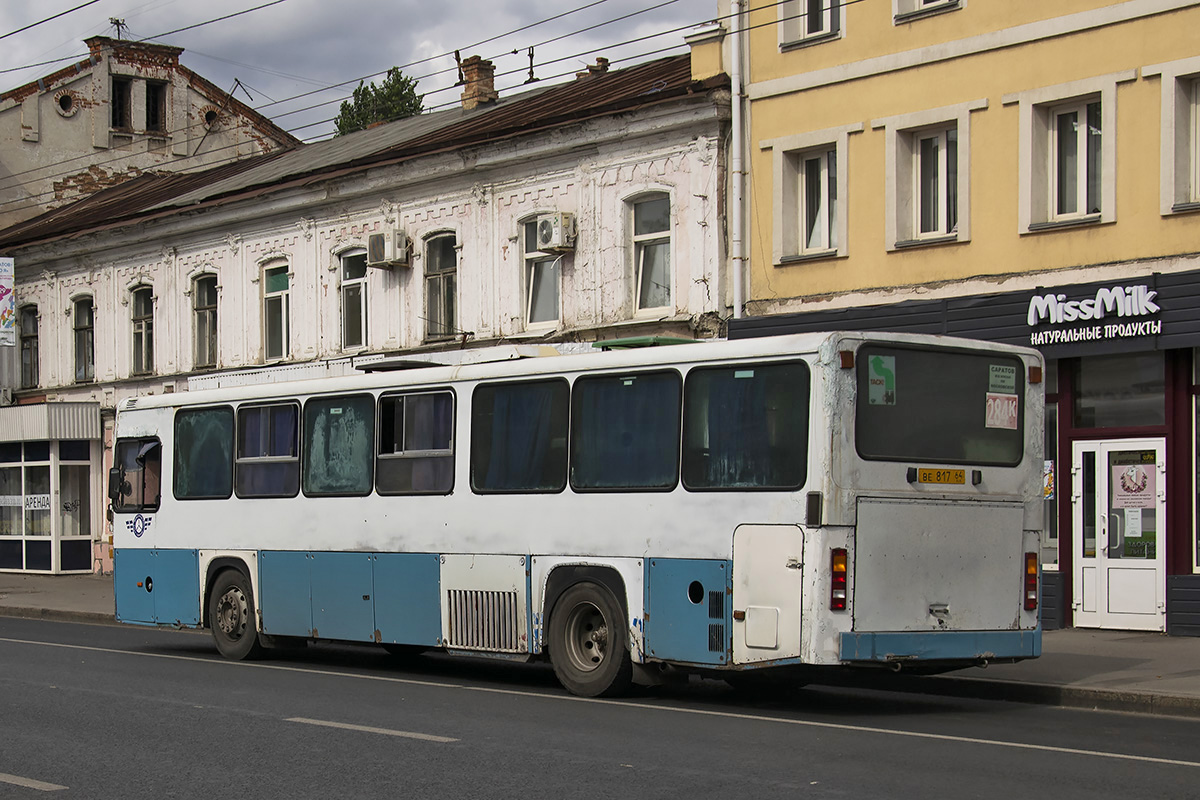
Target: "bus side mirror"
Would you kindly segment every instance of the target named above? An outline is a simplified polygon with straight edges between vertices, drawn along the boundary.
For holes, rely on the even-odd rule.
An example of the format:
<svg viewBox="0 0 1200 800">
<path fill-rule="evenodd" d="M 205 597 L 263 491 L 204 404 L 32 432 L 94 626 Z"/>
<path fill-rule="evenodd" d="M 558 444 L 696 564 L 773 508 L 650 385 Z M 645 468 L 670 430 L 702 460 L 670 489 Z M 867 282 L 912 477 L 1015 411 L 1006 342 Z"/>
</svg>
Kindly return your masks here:
<svg viewBox="0 0 1200 800">
<path fill-rule="evenodd" d="M 132 488 L 124 478 L 124 469 L 121 467 L 112 467 L 109 472 L 108 495 L 110 502 L 114 505 L 120 504 L 120 498 L 124 495 L 130 494 Z"/>
</svg>

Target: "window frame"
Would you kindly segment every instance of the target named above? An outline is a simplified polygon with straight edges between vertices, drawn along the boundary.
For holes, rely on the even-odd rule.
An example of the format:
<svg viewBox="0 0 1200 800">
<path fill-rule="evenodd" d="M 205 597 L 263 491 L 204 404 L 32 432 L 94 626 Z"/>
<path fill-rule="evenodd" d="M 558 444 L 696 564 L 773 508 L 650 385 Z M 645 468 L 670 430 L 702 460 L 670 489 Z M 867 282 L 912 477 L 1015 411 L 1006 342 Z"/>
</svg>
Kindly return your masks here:
<svg viewBox="0 0 1200 800">
<path fill-rule="evenodd" d="M 783 51 L 837 39 L 843 36 L 843 27 L 842 0 L 786 0 L 778 5 L 779 49 Z M 814 28 L 810 16 L 815 5 L 820 7 L 821 24 Z"/>
<path fill-rule="evenodd" d="M 262 330 L 264 363 L 286 360 L 291 355 L 290 340 L 290 295 L 292 278 L 291 267 L 289 263 L 270 262 L 262 265 L 261 272 L 263 325 Z M 280 352 L 274 353 L 271 349 L 271 320 L 273 312 L 279 316 L 278 326 L 280 331 Z M 287 285 L 284 289 L 268 290 L 268 278 L 281 273 L 287 278 Z"/>
<path fill-rule="evenodd" d="M 960 9 L 965 5 L 966 0 L 893 0 L 893 23 L 897 25 L 906 23 L 947 12 Z"/>
<path fill-rule="evenodd" d="M 563 256 L 530 248 L 531 237 L 536 244 L 537 220 L 536 217 L 519 222 L 522 259 L 523 303 L 523 319 L 526 328 L 542 328 L 555 327 L 561 319 L 561 273 L 560 266 Z M 554 289 L 554 318 L 533 320 L 535 277 L 544 269 L 552 273 L 548 278 Z"/>
<path fill-rule="evenodd" d="M 365 497 L 374 493 L 375 479 L 374 474 L 378 420 L 375 396 L 367 392 L 351 392 L 344 394 L 322 395 L 306 398 L 303 404 L 300 422 L 300 446 L 301 464 L 300 489 L 305 497 Z M 310 447 L 309 418 L 311 408 L 318 404 L 352 400 L 357 401 L 367 401 L 370 408 L 370 424 L 366 429 L 369 440 L 367 444 L 368 459 L 365 489 L 361 490 L 341 492 L 309 490 L 308 484 L 310 476 L 310 468 L 314 455 L 314 448 Z"/>
<path fill-rule="evenodd" d="M 130 304 L 132 344 L 131 357 L 131 375 L 150 375 L 154 373 L 154 308 L 156 299 L 152 285 L 140 284 L 130 289 Z M 137 357 L 140 350 L 141 358 Z"/>
<path fill-rule="evenodd" d="M 1091 146 L 1094 140 L 1090 134 L 1094 107 L 1100 114 L 1101 129 L 1097 137 L 1101 158 L 1103 154 L 1103 128 L 1102 105 L 1099 99 L 1085 98 L 1047 108 L 1049 118 L 1048 179 L 1050 194 L 1048 204 L 1050 221 L 1065 221 L 1091 217 L 1100 213 L 1100 209 L 1091 207 L 1091 201 L 1100 202 L 1099 196 L 1093 196 L 1092 188 L 1094 179 L 1098 195 L 1101 176 L 1093 171 L 1101 166 L 1093 163 Z M 1064 168 L 1062 158 L 1063 144 L 1068 141 L 1073 142 L 1075 157 L 1073 185 L 1065 186 L 1061 181 Z M 1074 131 L 1064 132 L 1061 121 L 1069 115 L 1075 115 Z M 1069 198 L 1074 206 L 1074 210 L 1062 210 L 1063 202 Z"/>
<path fill-rule="evenodd" d="M 113 513 L 131 513 L 154 512 L 161 508 L 162 490 L 162 458 L 164 449 L 160 440 L 156 437 L 120 437 L 114 444 L 114 461 L 109 480 L 109 497 Z M 120 456 L 125 446 L 133 446 L 140 455 L 135 456 L 135 460 L 142 459 L 141 484 L 143 502 L 139 504 L 119 504 L 120 498 L 125 496 L 116 483 L 116 478 L 125 479 L 125 472 Z M 153 503 L 145 503 L 146 473 L 144 457 L 156 451 L 158 490 Z"/>
<path fill-rule="evenodd" d="M 168 128 L 169 91 L 167 82 L 146 80 L 145 84 L 145 125 L 144 130 L 149 134 L 167 134 Z M 153 119 L 157 115 L 157 120 Z"/>
<path fill-rule="evenodd" d="M 1200 211 L 1200 56 L 1144 67 L 1141 72 L 1143 78 L 1157 76 L 1161 78 L 1160 131 L 1160 214 L 1165 217 Z"/>
<path fill-rule="evenodd" d="M 1117 86 L 1136 80 L 1138 71 L 1131 69 L 1067 83 L 1003 95 L 1002 105 L 1018 105 L 1019 142 L 1018 147 L 1019 194 L 1018 199 L 1018 233 L 1022 235 L 1081 225 L 1116 222 L 1117 140 Z M 1051 110 L 1074 103 L 1095 100 L 1100 101 L 1101 139 L 1099 186 L 1099 213 L 1067 216 L 1053 214 L 1051 202 L 1054 177 L 1050 172 L 1051 161 L 1049 149 L 1054 144 L 1051 134 Z"/>
<path fill-rule="evenodd" d="M 74 374 L 76 383 L 90 383 L 95 381 L 95 307 L 94 298 L 90 295 L 73 298 L 72 303 L 72 321 L 74 356 Z M 86 303 L 86 314 L 80 312 Z"/>
<path fill-rule="evenodd" d="M 772 162 L 772 263 L 778 267 L 793 263 L 828 258 L 845 258 L 848 254 L 848 162 L 849 136 L 864 131 L 863 123 L 847 125 L 761 141 L 760 150 L 770 151 Z M 801 172 L 803 155 L 817 151 L 834 152 L 836 179 L 836 195 L 833 209 L 832 246 L 827 249 L 807 249 L 803 228 L 803 213 Z"/>
<path fill-rule="evenodd" d="M 340 328 L 342 349 L 346 351 L 361 350 L 368 346 L 368 320 L 369 272 L 366 261 L 368 255 L 364 249 L 356 248 L 338 254 L 339 286 L 339 296 L 341 315 L 341 323 Z M 359 314 L 358 321 L 358 342 L 354 343 L 349 341 L 349 317 L 346 312 L 352 302 L 347 296 L 355 292 L 358 294 L 357 302 Z M 348 260 L 361 260 L 362 274 L 353 278 L 346 278 L 349 267 Z"/>
<path fill-rule="evenodd" d="M 461 250 L 457 231 L 434 231 L 424 238 L 423 257 L 425 341 L 442 341 L 454 338 L 459 333 L 458 318 L 457 276 Z M 447 240 L 453 243 L 448 252 L 454 252 L 453 262 L 448 266 L 440 264 L 440 258 L 433 258 L 434 247 Z M 437 294 L 437 313 L 436 318 L 432 311 L 436 287 Z"/>
<path fill-rule="evenodd" d="M 452 495 L 456 481 L 457 465 L 457 424 L 458 404 L 457 395 L 453 388 L 433 386 L 400 390 L 381 394 L 378 400 L 376 411 L 379 431 L 376 437 L 374 489 L 381 496 Z M 404 449 L 383 454 L 384 439 L 383 434 L 384 404 L 398 400 L 406 401 L 409 397 L 445 395 L 451 399 L 449 448 L 419 449 Z M 452 467 L 448 487 L 420 491 L 416 490 L 398 491 L 380 488 L 380 476 L 385 471 L 381 468 L 387 461 L 430 459 L 448 458 Z"/>
<path fill-rule="evenodd" d="M 134 80 L 131 76 L 121 75 L 112 75 L 110 82 L 110 102 L 111 106 L 110 121 L 111 129 L 122 132 L 133 132 L 133 105 L 132 101 Z"/>
<path fill-rule="evenodd" d="M 525 380 L 503 380 L 482 382 L 474 386 L 472 390 L 469 456 L 469 483 L 472 493 L 478 495 L 528 494 L 560 494 L 569 487 L 570 410 L 571 400 L 569 382 L 563 376 Z M 565 438 L 564 447 L 561 454 L 561 469 L 558 474 L 559 482 L 554 486 L 546 488 L 481 488 L 476 479 L 477 467 L 482 454 L 479 449 L 483 435 L 487 434 L 488 455 L 490 460 L 494 440 L 492 436 L 494 426 L 483 427 L 480 412 L 482 405 L 479 401 L 479 392 L 498 388 L 530 386 L 539 385 L 555 386 L 565 391 L 562 410 L 562 433 Z M 555 423 L 553 407 L 550 422 Z M 547 453 L 552 453 L 548 446 Z"/>
<path fill-rule="evenodd" d="M 233 482 L 234 492 L 237 497 L 245 499 L 288 498 L 298 496 L 300 492 L 302 459 L 301 454 L 302 445 L 301 438 L 302 410 L 299 401 L 295 400 L 253 402 L 240 405 L 235 411 L 234 424 L 234 449 Z M 295 455 L 242 456 L 243 446 L 242 425 L 243 413 L 285 407 L 293 408 L 295 415 L 295 425 L 292 442 Z M 244 469 L 267 464 L 295 464 L 295 491 L 276 493 L 254 493 L 240 491 L 240 472 Z"/>
<path fill-rule="evenodd" d="M 40 350 L 39 346 L 40 328 L 40 316 L 37 304 L 29 303 L 18 308 L 18 322 L 20 357 L 20 389 L 37 388 L 40 383 Z"/>
<path fill-rule="evenodd" d="M 673 252 L 674 248 L 675 206 L 671 192 L 661 189 L 654 189 L 626 198 L 629 230 L 629 245 L 631 250 L 633 290 L 632 295 L 634 316 L 660 314 L 665 310 L 673 309 L 675 305 Z M 649 306 L 643 304 L 642 284 L 644 277 L 645 262 L 650 248 L 666 245 L 666 262 L 665 266 L 667 302 L 661 305 Z M 639 206 L 665 200 L 668 205 L 666 228 L 640 234 L 636 233 Z"/>
<path fill-rule="evenodd" d="M 218 330 L 220 285 L 218 276 L 214 273 L 201 273 L 192 279 L 193 357 L 193 367 L 199 369 L 217 367 L 219 362 L 219 334 Z M 207 286 L 211 283 L 211 303 L 206 303 L 207 297 L 202 285 Z M 202 337 L 202 327 L 207 327 L 207 337 Z M 203 357 L 202 349 L 208 351 L 208 358 Z"/>
<path fill-rule="evenodd" d="M 237 419 L 233 406 L 224 404 L 209 406 L 189 406 L 177 408 L 172 418 L 172 478 L 171 482 L 172 494 L 175 499 L 181 501 L 208 500 L 225 500 L 233 496 L 235 480 L 236 432 Z M 227 412 L 229 421 L 229 455 L 227 464 L 228 490 L 222 493 L 201 495 L 197 494 L 180 495 L 179 490 L 179 478 L 183 471 L 180 466 L 184 451 L 180 446 L 179 426 L 181 417 L 191 414 L 197 414 L 214 411 Z"/>
</svg>

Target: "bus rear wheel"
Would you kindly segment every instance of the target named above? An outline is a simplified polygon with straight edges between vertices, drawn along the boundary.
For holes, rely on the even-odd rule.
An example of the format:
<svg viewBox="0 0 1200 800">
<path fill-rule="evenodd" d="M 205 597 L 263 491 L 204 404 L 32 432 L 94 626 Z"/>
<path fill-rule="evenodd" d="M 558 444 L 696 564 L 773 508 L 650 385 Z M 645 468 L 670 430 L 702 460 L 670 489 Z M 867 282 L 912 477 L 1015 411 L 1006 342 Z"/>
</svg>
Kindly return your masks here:
<svg viewBox="0 0 1200 800">
<path fill-rule="evenodd" d="M 256 632 L 253 595 L 249 577 L 239 570 L 227 569 L 218 575 L 213 585 L 209 600 L 209 622 L 215 645 L 223 657 L 233 660 L 246 660 L 257 656 L 263 651 Z"/>
<path fill-rule="evenodd" d="M 555 604 L 549 623 L 549 651 L 556 676 L 562 685 L 573 694 L 586 697 L 609 696 L 620 694 L 627 690 L 632 680 L 632 664 L 628 651 L 622 607 L 607 587 L 591 582 L 580 582 L 568 588 Z"/>
</svg>

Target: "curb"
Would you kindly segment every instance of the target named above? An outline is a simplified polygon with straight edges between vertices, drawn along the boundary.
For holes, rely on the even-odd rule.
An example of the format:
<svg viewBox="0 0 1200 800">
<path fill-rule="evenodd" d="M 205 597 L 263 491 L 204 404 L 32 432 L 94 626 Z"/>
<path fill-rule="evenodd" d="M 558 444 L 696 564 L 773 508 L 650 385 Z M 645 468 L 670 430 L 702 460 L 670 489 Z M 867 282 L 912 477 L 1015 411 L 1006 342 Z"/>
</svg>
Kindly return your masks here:
<svg viewBox="0 0 1200 800">
<path fill-rule="evenodd" d="M 1050 684 L 952 677 L 886 676 L 885 680 L 864 681 L 854 680 L 820 681 L 824 685 L 991 700 L 1074 708 L 1196 718 L 1200 716 L 1200 697 Z"/>
<path fill-rule="evenodd" d="M 0 610 L 0 617 L 9 617 L 29 619 L 37 619 L 94 624 L 118 624 L 113 614 L 94 612 L 52 609 L 39 607 L 2 606 Z"/>
</svg>

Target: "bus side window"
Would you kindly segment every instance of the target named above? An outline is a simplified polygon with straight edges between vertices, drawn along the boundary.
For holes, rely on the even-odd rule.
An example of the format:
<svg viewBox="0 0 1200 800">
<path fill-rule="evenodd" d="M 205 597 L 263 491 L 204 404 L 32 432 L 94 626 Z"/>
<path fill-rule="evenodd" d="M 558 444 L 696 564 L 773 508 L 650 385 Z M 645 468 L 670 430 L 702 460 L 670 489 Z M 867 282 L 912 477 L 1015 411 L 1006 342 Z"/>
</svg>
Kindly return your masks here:
<svg viewBox="0 0 1200 800">
<path fill-rule="evenodd" d="M 238 497 L 294 497 L 299 493 L 300 469 L 298 430 L 299 406 L 293 402 L 260 406 L 241 406 L 237 413 L 237 450 L 235 464 L 235 484 Z"/>
<path fill-rule="evenodd" d="M 689 490 L 751 489 L 797 490 L 805 483 L 807 470 L 810 373 L 804 361 L 693 369 L 685 383 L 683 437 L 683 483 Z"/>
<path fill-rule="evenodd" d="M 231 496 L 233 484 L 233 411 L 229 406 L 178 411 L 175 418 L 174 437 L 174 494 L 177 499 L 223 499 Z"/>
<path fill-rule="evenodd" d="M 559 492 L 566 485 L 569 390 L 567 381 L 556 379 L 508 384 L 482 384 L 475 389 L 472 405 L 471 477 L 473 489 L 477 492 Z"/>
<path fill-rule="evenodd" d="M 114 464 L 110 474 L 110 498 L 114 512 L 131 513 L 157 510 L 161 499 L 161 445 L 157 439 L 124 439 L 118 441 L 115 449 Z"/>
<path fill-rule="evenodd" d="M 302 484 L 305 495 L 362 496 L 370 494 L 373 483 L 375 408 L 374 398 L 369 394 L 337 397 L 319 397 L 308 400 L 304 407 L 304 435 L 302 455 Z"/>
<path fill-rule="evenodd" d="M 454 472 L 454 396 L 449 390 L 385 396 L 380 400 L 380 430 L 376 476 L 376 490 L 383 495 L 409 494 L 449 494 L 453 488 Z"/>
</svg>

